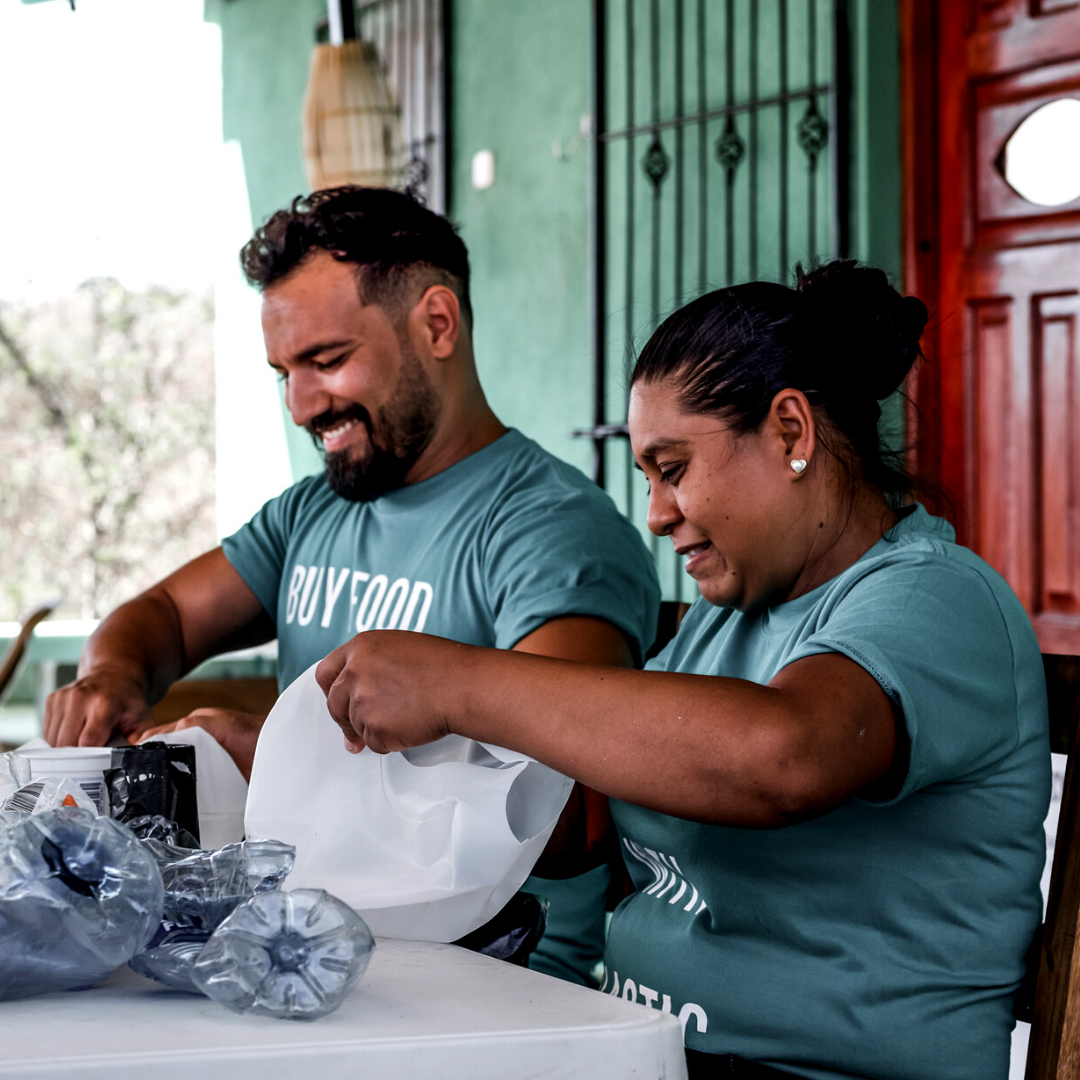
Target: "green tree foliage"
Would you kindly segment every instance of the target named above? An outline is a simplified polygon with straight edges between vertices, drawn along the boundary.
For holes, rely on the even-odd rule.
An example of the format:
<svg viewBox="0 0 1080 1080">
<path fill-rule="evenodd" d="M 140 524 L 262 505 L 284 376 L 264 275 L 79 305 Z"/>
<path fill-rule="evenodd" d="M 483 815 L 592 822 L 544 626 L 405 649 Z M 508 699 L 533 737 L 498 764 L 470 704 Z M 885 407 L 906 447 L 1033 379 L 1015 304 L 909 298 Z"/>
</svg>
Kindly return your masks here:
<svg viewBox="0 0 1080 1080">
<path fill-rule="evenodd" d="M 57 594 L 66 597 L 59 617 L 98 617 L 214 543 L 214 448 L 213 296 L 155 288 L 135 293 L 113 279 L 89 279 L 73 295 L 31 307 L 0 306 L 0 621 L 13 619 L 34 602 Z"/>
</svg>

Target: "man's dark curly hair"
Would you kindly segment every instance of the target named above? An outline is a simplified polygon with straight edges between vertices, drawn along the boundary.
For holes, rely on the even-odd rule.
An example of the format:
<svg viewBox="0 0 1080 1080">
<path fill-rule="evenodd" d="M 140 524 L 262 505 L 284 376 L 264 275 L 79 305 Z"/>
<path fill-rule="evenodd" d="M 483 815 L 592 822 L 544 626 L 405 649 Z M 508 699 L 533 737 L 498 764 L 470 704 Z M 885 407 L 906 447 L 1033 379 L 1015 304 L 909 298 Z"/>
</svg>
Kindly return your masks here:
<svg viewBox="0 0 1080 1080">
<path fill-rule="evenodd" d="M 239 253 L 242 270 L 250 283 L 262 290 L 290 275 L 315 250 L 324 250 L 339 261 L 357 265 L 361 301 L 392 309 L 406 299 L 406 290 L 438 284 L 446 285 L 457 295 L 467 327 L 472 326 L 467 249 L 453 225 L 409 195 L 390 189 L 343 186 L 296 197 L 287 209 L 277 211 L 255 233 Z"/>
</svg>

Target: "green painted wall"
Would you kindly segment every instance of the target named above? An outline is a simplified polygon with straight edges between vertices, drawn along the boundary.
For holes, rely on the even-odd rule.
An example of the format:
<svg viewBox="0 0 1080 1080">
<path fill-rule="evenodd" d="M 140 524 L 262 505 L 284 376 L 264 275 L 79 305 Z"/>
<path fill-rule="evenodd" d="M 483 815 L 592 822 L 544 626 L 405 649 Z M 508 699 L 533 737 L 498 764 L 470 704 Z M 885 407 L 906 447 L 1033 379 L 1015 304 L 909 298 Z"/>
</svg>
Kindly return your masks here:
<svg viewBox="0 0 1080 1080">
<path fill-rule="evenodd" d="M 588 426 L 591 412 L 587 242 L 588 147 L 583 144 L 569 160 L 555 160 L 551 147 L 553 138 L 569 144 L 589 106 L 589 5 L 581 0 L 545 0 L 544 4 L 501 0 L 453 0 L 451 215 L 460 225 L 472 259 L 477 355 L 482 380 L 496 413 L 565 459 L 587 469 L 590 444 L 569 438 L 571 428 Z M 486 191 L 473 191 L 470 175 L 472 155 L 483 148 L 495 152 L 496 184 Z"/>
</svg>

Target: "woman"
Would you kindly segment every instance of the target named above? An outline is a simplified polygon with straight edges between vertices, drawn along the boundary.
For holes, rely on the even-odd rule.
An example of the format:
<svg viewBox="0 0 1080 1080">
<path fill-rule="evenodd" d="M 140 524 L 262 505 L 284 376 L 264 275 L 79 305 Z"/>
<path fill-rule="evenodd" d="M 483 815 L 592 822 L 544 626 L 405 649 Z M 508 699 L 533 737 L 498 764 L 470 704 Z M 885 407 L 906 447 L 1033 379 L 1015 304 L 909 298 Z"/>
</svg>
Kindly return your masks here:
<svg viewBox="0 0 1080 1080">
<path fill-rule="evenodd" d="M 882 272 L 839 261 L 801 277 L 797 290 L 758 282 L 708 294 L 669 317 L 646 346 L 633 373 L 629 420 L 633 452 L 650 486 L 649 528 L 671 539 L 702 592 L 672 643 L 644 672 L 623 672 L 477 649 L 409 634 L 362 634 L 323 661 L 318 676 L 351 749 L 397 750 L 453 732 L 527 753 L 609 796 L 635 890 L 612 917 L 604 990 L 681 1016 L 692 1074 L 910 1080 L 1007 1076 L 1012 1000 L 1041 907 L 1039 891 L 1050 780 L 1044 685 L 1038 645 L 1021 605 L 998 574 L 955 541 L 951 527 L 905 499 L 908 478 L 878 440 L 879 403 L 899 388 L 918 354 L 926 307 L 893 291 Z"/>
</svg>

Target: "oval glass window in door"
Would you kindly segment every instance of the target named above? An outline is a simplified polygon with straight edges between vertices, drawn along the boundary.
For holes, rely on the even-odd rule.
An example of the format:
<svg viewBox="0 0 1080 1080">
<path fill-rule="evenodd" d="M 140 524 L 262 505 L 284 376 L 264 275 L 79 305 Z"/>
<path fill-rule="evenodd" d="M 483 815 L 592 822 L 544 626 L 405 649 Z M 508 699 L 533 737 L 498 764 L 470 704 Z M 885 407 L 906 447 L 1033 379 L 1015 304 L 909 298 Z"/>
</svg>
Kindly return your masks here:
<svg viewBox="0 0 1080 1080">
<path fill-rule="evenodd" d="M 1050 102 L 1036 109 L 1020 123 L 1006 142 L 996 164 L 1007 182 L 1022 198 L 1041 206 L 1058 206 L 1080 198 L 1080 99 L 1068 97 Z"/>
</svg>

